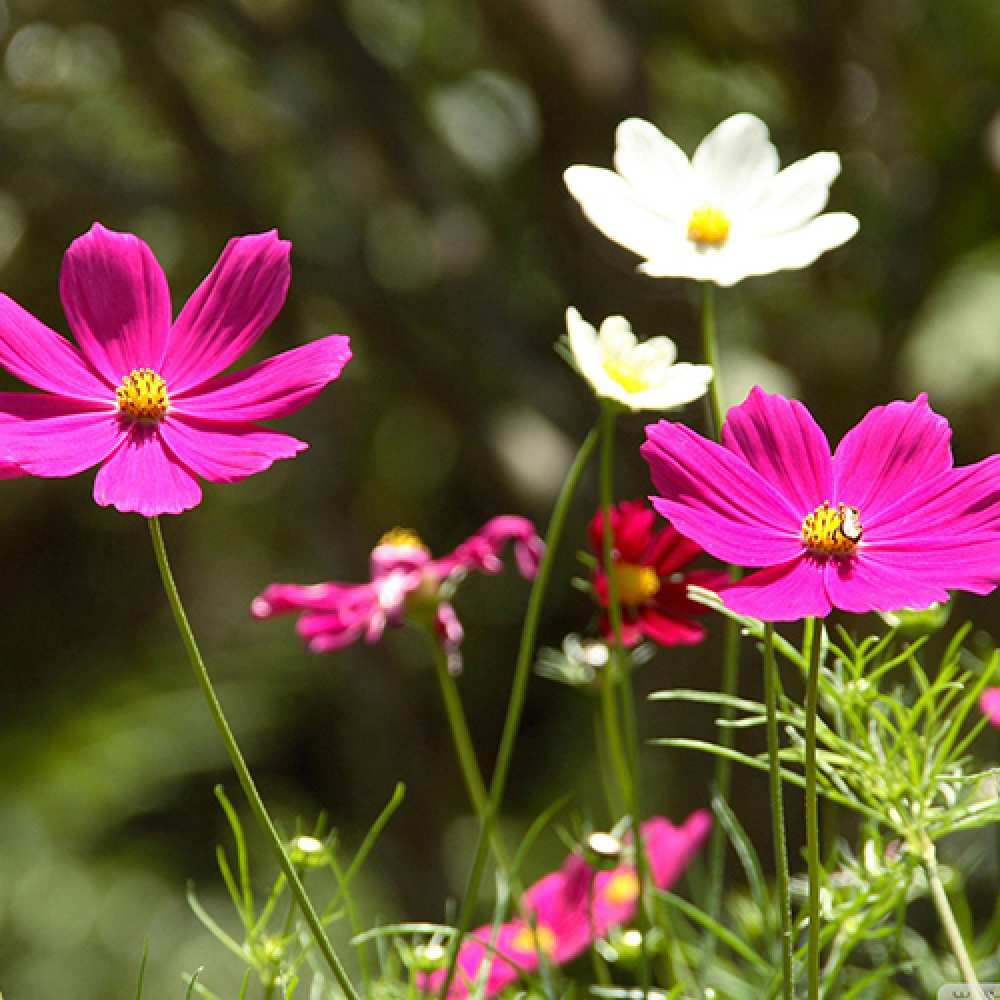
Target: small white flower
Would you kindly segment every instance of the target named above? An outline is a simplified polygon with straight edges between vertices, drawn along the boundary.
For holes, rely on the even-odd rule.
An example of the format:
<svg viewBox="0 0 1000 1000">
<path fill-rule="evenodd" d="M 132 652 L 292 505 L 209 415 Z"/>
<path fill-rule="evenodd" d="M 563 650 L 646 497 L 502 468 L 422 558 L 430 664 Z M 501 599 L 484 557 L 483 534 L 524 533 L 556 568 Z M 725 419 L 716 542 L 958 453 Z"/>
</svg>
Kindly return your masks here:
<svg viewBox="0 0 1000 1000">
<path fill-rule="evenodd" d="M 652 277 L 685 277 L 730 286 L 749 276 L 808 266 L 826 251 L 845 243 L 859 230 L 856 217 L 842 212 L 819 214 L 828 202 L 829 188 L 840 172 L 840 157 L 834 152 L 818 152 L 779 171 L 779 157 L 764 123 L 751 114 L 741 113 L 726 119 L 704 138 L 691 159 L 649 121 L 628 118 L 616 129 L 615 171 L 577 164 L 564 171 L 565 183 L 591 222 L 610 239 L 645 259 L 639 269 Z"/>
<path fill-rule="evenodd" d="M 569 346 L 577 366 L 599 397 L 613 400 L 633 410 L 667 410 L 683 405 L 704 395 L 712 378 L 712 369 L 709 365 L 675 364 L 676 345 L 663 335 L 638 344 L 628 320 L 621 316 L 608 317 L 601 325 L 600 332 L 584 320 L 578 311 L 571 307 L 566 314 Z"/>
</svg>

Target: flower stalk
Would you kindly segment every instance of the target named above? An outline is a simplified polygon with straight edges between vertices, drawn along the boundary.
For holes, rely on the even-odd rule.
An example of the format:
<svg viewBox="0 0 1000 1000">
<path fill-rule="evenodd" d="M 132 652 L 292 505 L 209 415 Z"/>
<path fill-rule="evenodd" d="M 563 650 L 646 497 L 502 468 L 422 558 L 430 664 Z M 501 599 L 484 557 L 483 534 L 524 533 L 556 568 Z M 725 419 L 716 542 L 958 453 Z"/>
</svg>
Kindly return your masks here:
<svg viewBox="0 0 1000 1000">
<path fill-rule="evenodd" d="M 614 687 L 620 687 L 622 692 L 622 713 L 625 725 L 628 768 L 625 796 L 635 849 L 638 891 L 637 906 L 637 919 L 642 938 L 640 954 L 640 981 L 644 990 L 650 987 L 650 965 L 647 947 L 649 924 L 644 902 L 647 867 L 641 831 L 639 738 L 632 679 L 628 674 L 622 632 L 622 612 L 614 561 L 612 521 L 614 436 L 617 413 L 615 403 L 605 403 L 601 417 L 600 499 L 603 521 L 603 559 L 608 589 L 608 613 L 614 638 L 612 656 Z"/>
<path fill-rule="evenodd" d="M 808 944 L 807 948 L 808 1000 L 819 1000 L 820 974 L 820 908 L 819 904 L 821 867 L 819 833 L 817 775 L 817 742 L 816 737 L 819 678 L 823 633 L 818 623 L 814 626 L 809 656 L 806 697 L 805 816 L 807 840 L 808 886 Z"/>
<path fill-rule="evenodd" d="M 334 950 L 319 916 L 306 892 L 295 866 L 290 858 L 259 793 L 220 703 L 193 633 L 172 574 L 158 517 L 150 517 L 149 522 L 152 545 L 166 596 L 194 673 L 256 821 L 264 833 L 285 876 L 315 941 L 340 988 L 348 1000 L 361 1000 L 344 967 Z"/>
<path fill-rule="evenodd" d="M 485 867 L 491 829 L 501 806 L 526 695 L 533 660 L 540 617 L 556 552 L 562 537 L 569 508 L 580 481 L 597 443 L 599 432 L 596 426 L 588 434 L 582 443 L 564 481 L 552 512 L 544 540 L 545 548 L 529 596 L 521 636 L 510 697 L 487 803 L 472 865 L 455 927 L 456 931 L 450 946 L 447 971 L 439 996 L 445 1000 L 456 972 L 459 948 L 465 933 L 469 928 Z"/>
<path fill-rule="evenodd" d="M 780 742 L 777 715 L 777 695 L 779 684 L 778 668 L 774 651 L 774 626 L 769 622 L 765 627 L 764 650 L 764 677 L 769 765 L 769 784 L 775 866 L 780 909 L 782 966 L 782 1000 L 793 1000 L 793 959 L 792 920 L 789 871 L 783 801 L 780 753 Z"/>
</svg>

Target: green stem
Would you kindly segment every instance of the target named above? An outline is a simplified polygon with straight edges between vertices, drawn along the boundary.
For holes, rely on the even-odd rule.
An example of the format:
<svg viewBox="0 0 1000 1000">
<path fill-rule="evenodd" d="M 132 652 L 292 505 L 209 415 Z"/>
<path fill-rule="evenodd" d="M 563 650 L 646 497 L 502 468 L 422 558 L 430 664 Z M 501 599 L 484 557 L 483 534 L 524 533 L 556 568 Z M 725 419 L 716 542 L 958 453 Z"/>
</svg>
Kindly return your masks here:
<svg viewBox="0 0 1000 1000">
<path fill-rule="evenodd" d="M 614 802 L 609 799 L 609 806 L 614 813 L 620 803 L 627 794 L 629 779 L 629 766 L 622 742 L 616 691 L 617 681 L 615 661 L 610 659 L 600 679 L 600 700 L 604 734 L 608 749 L 608 754 L 616 784 L 616 793 Z"/>
<path fill-rule="evenodd" d="M 318 915 L 310 900 L 258 791 L 221 706 L 192 631 L 171 571 L 158 517 L 151 517 L 149 523 L 153 548 L 165 592 L 179 632 L 195 675 L 255 818 L 266 836 L 314 938 L 340 988 L 349 1000 L 361 1000 L 329 940 Z"/>
<path fill-rule="evenodd" d="M 923 853 L 923 862 L 929 885 L 932 899 L 951 948 L 966 982 L 974 991 L 979 1000 L 984 997 L 970 956 L 966 947 L 942 882 L 936 858 L 936 850 L 933 843 L 928 843 Z"/>
<path fill-rule="evenodd" d="M 764 672 L 768 743 L 772 834 L 780 909 L 783 988 L 782 997 L 786 1000 L 793 1000 L 793 937 L 789 871 L 784 813 L 780 755 L 780 743 L 777 713 L 778 669 L 774 652 L 774 626 L 768 622 L 765 628 L 764 653 L 765 657 Z"/>
<path fill-rule="evenodd" d="M 702 343 L 704 361 L 712 367 L 713 375 L 707 393 L 710 426 L 715 440 L 720 441 L 724 417 L 718 359 L 714 288 L 711 282 L 703 282 Z M 707 911 L 715 920 L 720 917 L 725 874 L 726 850 L 726 835 L 722 824 L 714 823 L 708 850 L 708 876 Z M 727 618 L 724 630 L 723 668 L 721 682 L 722 694 L 736 696 L 739 682 L 739 653 L 740 631 L 737 623 Z M 724 753 L 716 758 L 713 785 L 713 797 L 728 802 L 731 788 L 732 762 Z M 703 943 L 700 970 L 702 979 L 711 966 L 716 944 L 715 936 L 706 932 Z M 733 750 L 735 739 L 735 729 L 725 725 L 717 738 L 724 749 Z M 733 709 L 726 705 L 722 711 L 722 718 L 727 721 L 733 718 Z M 734 580 L 738 578 L 739 570 L 730 566 L 730 575 Z"/>
<path fill-rule="evenodd" d="M 640 955 L 640 982 L 645 993 L 651 985 L 650 964 L 647 946 L 649 923 L 644 904 L 647 864 L 641 834 L 639 739 L 632 679 L 628 672 L 623 637 L 623 625 L 614 560 L 612 520 L 614 435 L 617 414 L 614 404 L 606 403 L 603 408 L 601 421 L 600 496 L 603 524 L 603 560 L 608 592 L 608 612 L 614 638 L 612 674 L 621 688 L 629 769 L 625 789 L 635 851 L 638 889 L 636 912 L 638 926 L 642 936 Z"/>
<path fill-rule="evenodd" d="M 479 820 L 481 828 L 486 828 L 486 818 L 489 806 L 488 796 L 476 756 L 463 707 L 454 678 L 448 670 L 447 660 L 438 643 L 428 634 L 433 650 L 433 659 L 456 754 L 469 797 Z M 495 825 L 490 823 L 490 837 L 498 865 L 508 876 L 512 875 L 510 863 L 501 837 Z"/>
<path fill-rule="evenodd" d="M 820 918 L 819 909 L 820 881 L 820 855 L 817 780 L 817 745 L 816 734 L 818 703 L 818 694 L 822 639 L 821 627 L 816 627 L 812 638 L 806 696 L 805 816 L 807 840 L 808 886 L 808 910 L 809 914 L 807 963 L 808 975 L 808 1000 L 819 1000 L 820 972 Z"/>
<path fill-rule="evenodd" d="M 440 993 L 442 1000 L 447 996 L 456 971 L 458 951 L 465 932 L 470 925 L 485 867 L 489 841 L 489 832 L 501 806 L 522 712 L 534 654 L 536 638 L 544 598 L 571 501 L 598 440 L 598 429 L 594 427 L 583 441 L 569 470 L 553 509 L 545 537 L 545 550 L 529 595 L 509 702 L 496 763 L 491 783 L 488 804 L 456 925 L 456 932 L 450 948 L 448 971 Z"/>
</svg>

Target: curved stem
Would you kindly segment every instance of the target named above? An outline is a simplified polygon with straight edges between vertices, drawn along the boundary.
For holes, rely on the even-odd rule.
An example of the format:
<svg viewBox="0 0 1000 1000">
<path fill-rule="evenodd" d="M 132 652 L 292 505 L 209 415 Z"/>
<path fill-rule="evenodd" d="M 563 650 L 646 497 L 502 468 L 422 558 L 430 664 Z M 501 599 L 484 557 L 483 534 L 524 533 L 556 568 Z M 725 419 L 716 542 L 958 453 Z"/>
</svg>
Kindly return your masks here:
<svg viewBox="0 0 1000 1000">
<path fill-rule="evenodd" d="M 149 523 L 153 548 L 165 592 L 194 673 L 255 818 L 266 836 L 314 938 L 340 988 L 349 1000 L 361 1000 L 332 946 L 316 911 L 288 854 L 258 791 L 221 706 L 192 631 L 170 568 L 159 519 L 152 516 Z"/>
<path fill-rule="evenodd" d="M 616 689 L 616 666 L 610 661 L 600 678 L 600 702 L 604 733 L 608 749 L 608 754 L 616 784 L 615 801 L 608 800 L 613 813 L 626 797 L 629 780 L 629 768 L 626 754 L 622 743 Z"/>
<path fill-rule="evenodd" d="M 490 830 L 501 805 L 524 704 L 544 597 L 570 505 L 582 475 L 597 443 L 598 430 L 595 426 L 584 439 L 568 472 L 553 509 L 545 537 L 545 550 L 529 595 L 509 702 L 483 824 L 456 924 L 456 933 L 451 944 L 447 974 L 440 992 L 442 999 L 447 996 L 456 971 L 458 951 L 465 932 L 469 927 L 485 867 Z"/>
<path fill-rule="evenodd" d="M 780 742 L 777 715 L 778 670 L 774 650 L 774 624 L 767 623 L 765 629 L 764 656 L 764 672 L 768 751 L 770 768 L 770 795 L 775 864 L 780 908 L 783 989 L 783 1000 L 793 1000 L 793 940 L 789 869 L 784 814 L 780 754 Z"/>
<path fill-rule="evenodd" d="M 433 651 L 433 659 L 456 754 L 470 800 L 480 822 L 481 828 L 485 828 L 489 802 L 487 792 L 477 760 L 466 718 L 455 680 L 448 668 L 446 657 L 438 644 L 428 635 Z M 495 824 L 490 824 L 490 837 L 498 865 L 509 877 L 513 874 L 502 840 Z"/>
<path fill-rule="evenodd" d="M 807 962 L 808 978 L 808 1000 L 819 1000 L 820 938 L 819 906 L 820 880 L 820 855 L 817 780 L 817 746 L 816 735 L 818 700 L 818 687 L 822 641 L 822 628 L 817 624 L 812 638 L 806 696 L 805 816 L 807 840 L 808 884 L 808 910 L 809 914 Z"/>
<path fill-rule="evenodd" d="M 934 904 L 952 950 L 967 984 L 973 989 L 978 1000 L 982 1000 L 983 993 L 970 956 L 964 942 L 941 879 L 936 857 L 936 849 L 930 842 L 925 849 L 922 858 Z"/>
<path fill-rule="evenodd" d="M 648 921 L 644 903 L 647 868 L 645 850 L 641 837 L 639 740 L 632 679 L 628 672 L 624 649 L 622 613 L 614 564 L 613 535 L 611 514 L 613 495 L 613 459 L 616 410 L 613 404 L 604 404 L 601 421 L 600 493 L 603 527 L 602 535 L 603 561 L 608 591 L 608 611 L 614 637 L 612 675 L 622 691 L 623 716 L 625 721 L 628 770 L 625 792 L 635 850 L 638 891 L 636 906 L 637 921 L 642 937 L 640 956 L 640 982 L 645 993 L 650 987 L 650 965 L 647 951 Z"/>
</svg>

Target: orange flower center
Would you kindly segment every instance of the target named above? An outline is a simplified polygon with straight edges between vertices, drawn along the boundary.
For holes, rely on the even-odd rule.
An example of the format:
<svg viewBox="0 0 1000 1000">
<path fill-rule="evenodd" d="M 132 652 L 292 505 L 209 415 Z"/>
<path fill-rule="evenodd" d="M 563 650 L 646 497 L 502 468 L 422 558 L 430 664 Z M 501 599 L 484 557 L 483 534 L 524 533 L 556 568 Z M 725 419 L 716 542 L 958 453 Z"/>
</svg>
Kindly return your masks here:
<svg viewBox="0 0 1000 1000">
<path fill-rule="evenodd" d="M 607 901 L 615 905 L 623 905 L 633 902 L 638 898 L 639 890 L 639 884 L 635 872 L 624 871 L 613 875 L 606 885 L 605 894 Z"/>
<path fill-rule="evenodd" d="M 702 248 L 718 248 L 725 244 L 729 235 L 731 224 L 730 220 L 720 208 L 712 206 L 705 206 L 697 209 L 693 212 L 689 221 L 687 232 L 688 239 L 697 244 Z"/>
<path fill-rule="evenodd" d="M 621 603 L 634 606 L 640 605 L 649 600 L 657 594 L 661 585 L 660 580 L 656 572 L 652 567 L 622 562 L 614 563 L 613 570 L 617 586 L 618 597 Z"/>
<path fill-rule="evenodd" d="M 548 927 L 540 926 L 533 929 L 528 925 L 519 930 L 511 940 L 510 947 L 515 951 L 522 954 L 533 954 L 540 952 L 547 957 L 552 957 L 557 942 L 555 933 Z"/>
<path fill-rule="evenodd" d="M 169 398 L 165 381 L 159 374 L 151 369 L 134 369 L 123 378 L 116 392 L 117 404 L 120 412 L 135 420 L 151 422 L 158 422 L 163 418 L 169 407 Z"/>
<path fill-rule="evenodd" d="M 415 549 L 426 552 L 429 550 L 417 533 L 409 529 L 398 527 L 394 527 L 379 539 L 378 546 L 385 545 L 401 548 Z"/>
<path fill-rule="evenodd" d="M 853 552 L 862 539 L 863 531 L 858 508 L 840 504 L 834 509 L 827 500 L 805 518 L 802 525 L 801 536 L 803 542 L 809 550 L 817 554 L 832 555 L 845 555 Z"/>
</svg>

